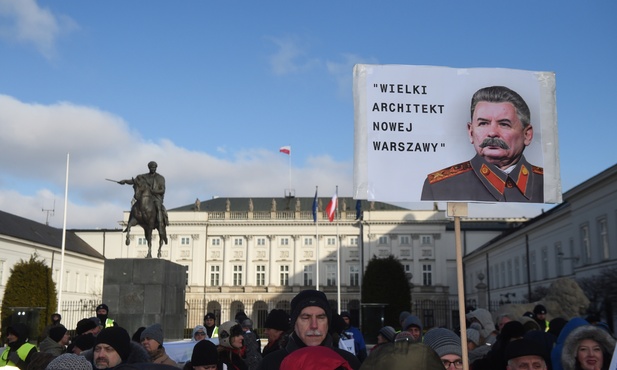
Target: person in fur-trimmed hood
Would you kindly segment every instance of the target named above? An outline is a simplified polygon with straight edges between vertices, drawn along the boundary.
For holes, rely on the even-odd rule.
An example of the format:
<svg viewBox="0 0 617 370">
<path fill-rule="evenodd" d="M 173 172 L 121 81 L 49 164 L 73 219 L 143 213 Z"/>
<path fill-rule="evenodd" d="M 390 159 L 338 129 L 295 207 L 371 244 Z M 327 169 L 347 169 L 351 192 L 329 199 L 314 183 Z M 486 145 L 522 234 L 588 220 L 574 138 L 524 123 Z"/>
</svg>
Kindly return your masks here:
<svg viewBox="0 0 617 370">
<path fill-rule="evenodd" d="M 615 347 L 615 339 L 603 329 L 592 325 L 584 325 L 573 330 L 567 337 L 564 343 L 561 359 L 562 365 L 564 370 L 608 370 Z"/>
</svg>

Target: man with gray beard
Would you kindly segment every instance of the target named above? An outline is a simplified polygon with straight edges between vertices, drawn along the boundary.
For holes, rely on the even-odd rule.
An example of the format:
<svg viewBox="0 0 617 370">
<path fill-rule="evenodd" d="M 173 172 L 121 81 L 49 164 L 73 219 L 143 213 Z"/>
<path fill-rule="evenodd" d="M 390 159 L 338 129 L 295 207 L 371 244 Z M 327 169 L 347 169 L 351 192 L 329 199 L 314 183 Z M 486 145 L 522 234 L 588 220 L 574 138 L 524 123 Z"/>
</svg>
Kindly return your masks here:
<svg viewBox="0 0 617 370">
<path fill-rule="evenodd" d="M 531 117 L 529 107 L 519 94 L 505 86 L 492 86 L 480 89 L 473 96 L 471 102 L 471 121 L 467 125 L 469 139 L 476 151 L 476 156 L 469 161 L 457 164 L 429 174 L 424 183 L 421 199 L 426 200 L 462 201 L 466 200 L 496 202 L 522 202 L 543 203 L 543 168 L 529 164 L 523 154 L 525 147 L 531 144 L 533 136 L 533 128 L 530 122 Z"/>
<path fill-rule="evenodd" d="M 259 365 L 258 370 L 278 370 L 284 358 L 295 350 L 306 347 L 317 346 L 323 346 L 331 348 L 346 360 L 353 369 L 360 369 L 360 363 L 359 359 L 351 353 L 333 346 L 333 342 L 332 337 L 328 334 L 329 324 L 332 317 L 332 313 L 326 295 L 322 292 L 315 290 L 304 290 L 291 300 L 291 324 L 293 331 L 290 335 L 286 346 L 265 356 Z"/>
</svg>

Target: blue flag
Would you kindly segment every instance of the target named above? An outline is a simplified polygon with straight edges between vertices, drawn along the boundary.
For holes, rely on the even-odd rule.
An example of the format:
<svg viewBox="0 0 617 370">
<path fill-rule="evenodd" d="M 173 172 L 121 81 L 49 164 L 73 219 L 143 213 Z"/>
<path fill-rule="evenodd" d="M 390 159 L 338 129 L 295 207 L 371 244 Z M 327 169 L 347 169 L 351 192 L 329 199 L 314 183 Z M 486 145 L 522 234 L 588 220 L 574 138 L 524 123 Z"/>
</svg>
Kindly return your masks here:
<svg viewBox="0 0 617 370">
<path fill-rule="evenodd" d="M 318 195 L 317 190 L 317 186 L 312 206 L 312 209 L 313 219 L 316 224 L 317 221 L 318 205 L 318 201 L 317 199 Z"/>
<path fill-rule="evenodd" d="M 356 203 L 356 217 L 355 219 L 357 220 L 361 218 L 362 214 L 361 204 L 361 200 L 359 198 Z"/>
</svg>

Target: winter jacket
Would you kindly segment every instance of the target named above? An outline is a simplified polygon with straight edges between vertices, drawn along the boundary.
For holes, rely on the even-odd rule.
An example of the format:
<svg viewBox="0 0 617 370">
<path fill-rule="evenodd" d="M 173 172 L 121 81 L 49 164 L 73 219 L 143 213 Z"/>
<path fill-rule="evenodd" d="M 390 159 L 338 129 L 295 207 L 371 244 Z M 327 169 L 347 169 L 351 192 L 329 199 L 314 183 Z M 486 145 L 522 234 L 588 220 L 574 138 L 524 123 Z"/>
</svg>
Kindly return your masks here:
<svg viewBox="0 0 617 370">
<path fill-rule="evenodd" d="M 306 345 L 299 339 L 294 332 L 290 336 L 285 348 L 275 351 L 264 357 L 259 365 L 258 370 L 279 370 L 282 362 L 285 357 L 297 349 L 306 347 Z M 325 340 L 319 345 L 328 347 L 332 349 L 345 359 L 354 370 L 360 369 L 360 362 L 356 356 L 344 350 L 334 347 L 333 346 L 332 337 L 328 334 Z M 440 361 L 441 368 L 443 370 L 443 366 Z"/>
<path fill-rule="evenodd" d="M 161 364 L 165 364 L 174 366 L 178 366 L 178 364 L 167 355 L 165 349 L 161 346 L 154 354 L 150 355 L 150 359 L 152 363 Z"/>
<path fill-rule="evenodd" d="M 602 370 L 605 370 L 609 368 L 611 357 L 615 348 L 615 339 L 610 336 L 606 331 L 598 327 L 591 325 L 586 325 L 575 328 L 567 337 L 564 343 L 561 358 L 561 362 L 564 370 L 571 370 L 580 369 L 580 366 L 577 367 L 577 359 L 578 347 L 581 341 L 585 339 L 590 339 L 599 343 L 603 353 L 603 363 Z"/>
<path fill-rule="evenodd" d="M 439 370 L 444 370 L 444 366 L 438 355 L 429 347 L 421 343 L 417 343 L 406 341 L 401 341 L 397 342 L 383 344 L 362 363 L 360 370 L 406 369 Z"/>
<path fill-rule="evenodd" d="M 219 359 L 222 363 L 226 365 L 229 370 L 248 370 L 248 367 L 244 360 L 239 353 L 239 350 L 235 350 L 219 345 L 217 349 L 219 355 Z"/>
<path fill-rule="evenodd" d="M 49 353 L 55 356 L 58 356 L 62 354 L 66 351 L 66 347 L 55 341 L 51 338 L 48 336 L 40 343 L 38 347 L 40 352 Z"/>
<path fill-rule="evenodd" d="M 349 370 L 353 370 L 346 360 L 331 348 L 323 346 L 313 346 L 311 347 L 305 347 L 297 350 L 285 357 L 281 364 L 280 370 L 311 370 L 315 369 L 328 370 L 336 370 L 340 369 Z"/>
</svg>

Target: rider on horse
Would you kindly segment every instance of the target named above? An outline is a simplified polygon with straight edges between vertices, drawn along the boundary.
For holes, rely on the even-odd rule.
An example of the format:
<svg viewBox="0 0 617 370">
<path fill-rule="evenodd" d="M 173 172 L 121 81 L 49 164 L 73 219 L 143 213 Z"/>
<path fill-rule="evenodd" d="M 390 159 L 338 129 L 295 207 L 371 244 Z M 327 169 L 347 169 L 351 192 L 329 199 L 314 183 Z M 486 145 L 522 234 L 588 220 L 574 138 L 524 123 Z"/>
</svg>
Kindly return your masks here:
<svg viewBox="0 0 617 370">
<path fill-rule="evenodd" d="M 168 226 L 169 223 L 166 210 L 163 204 L 163 202 L 165 191 L 165 177 L 155 172 L 158 166 L 156 162 L 152 161 L 148 163 L 149 173 L 138 175 L 135 179 L 131 179 L 118 181 L 118 183 L 123 185 L 126 184 L 134 185 L 136 180 L 147 184 L 153 196 L 157 214 L 157 221 L 160 226 Z M 135 199 L 136 201 L 140 201 L 142 199 Z"/>
</svg>

